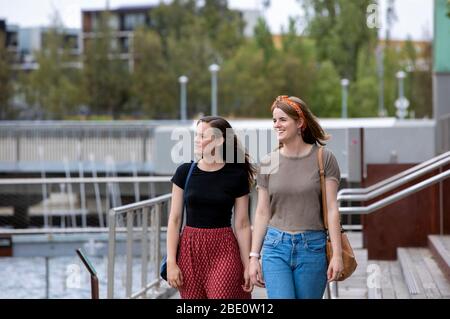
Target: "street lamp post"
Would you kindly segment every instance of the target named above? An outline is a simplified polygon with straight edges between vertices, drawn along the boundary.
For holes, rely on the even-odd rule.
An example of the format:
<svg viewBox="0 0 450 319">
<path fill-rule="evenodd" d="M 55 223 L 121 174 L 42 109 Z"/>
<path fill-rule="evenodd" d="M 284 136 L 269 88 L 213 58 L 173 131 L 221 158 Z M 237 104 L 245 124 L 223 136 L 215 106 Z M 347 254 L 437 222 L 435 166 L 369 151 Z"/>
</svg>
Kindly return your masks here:
<svg viewBox="0 0 450 319">
<path fill-rule="evenodd" d="M 400 72 L 397 72 L 396 76 L 398 80 L 399 92 L 399 96 L 397 100 L 395 102 L 395 106 L 397 110 L 396 114 L 399 119 L 404 119 L 406 116 L 408 112 L 407 110 L 410 104 L 408 100 L 404 95 L 404 82 L 403 82 L 406 76 L 406 73 L 402 71 L 398 71 Z"/>
<path fill-rule="evenodd" d="M 188 77 L 184 75 L 183 75 L 178 78 L 180 85 L 181 92 L 180 93 L 180 114 L 181 120 L 187 120 L 187 99 L 186 86 L 188 82 Z"/>
<path fill-rule="evenodd" d="M 342 106 L 341 117 L 344 118 L 348 118 L 348 92 L 349 80 L 344 78 L 344 79 L 341 80 L 342 92 Z"/>
<path fill-rule="evenodd" d="M 218 91 L 217 84 L 217 74 L 220 70 L 220 66 L 216 64 L 213 64 L 209 66 L 209 70 L 211 73 L 211 115 L 213 116 L 217 116 L 218 112 L 217 103 L 217 89 Z"/>
</svg>

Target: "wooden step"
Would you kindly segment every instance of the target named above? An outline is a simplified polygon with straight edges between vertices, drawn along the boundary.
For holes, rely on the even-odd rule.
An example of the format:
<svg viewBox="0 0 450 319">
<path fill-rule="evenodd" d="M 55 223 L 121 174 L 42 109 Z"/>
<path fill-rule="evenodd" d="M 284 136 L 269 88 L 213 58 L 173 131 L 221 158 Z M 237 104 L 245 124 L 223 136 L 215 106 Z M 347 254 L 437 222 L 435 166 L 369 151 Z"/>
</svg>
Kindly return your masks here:
<svg viewBox="0 0 450 319">
<path fill-rule="evenodd" d="M 410 256 L 407 248 L 397 248 L 397 254 L 398 260 L 401 267 L 402 273 L 410 295 L 413 297 L 421 294 L 421 289 L 418 276 L 416 273 L 414 265 L 411 257 Z"/>
<path fill-rule="evenodd" d="M 450 236 L 429 235 L 428 238 L 428 245 L 438 265 L 443 272 L 449 282 L 450 282 Z"/>
<path fill-rule="evenodd" d="M 410 299 L 411 297 L 402 274 L 400 265 L 398 261 L 389 261 L 369 260 L 368 262 L 367 279 L 368 299 Z"/>
<path fill-rule="evenodd" d="M 444 274 L 437 264 L 430 250 L 426 248 L 398 248 L 397 253 L 400 266 L 404 278 L 411 298 L 418 299 L 433 299 L 450 298 L 450 284 L 446 279 Z"/>
<path fill-rule="evenodd" d="M 358 241 L 355 241 L 355 236 L 349 236 L 349 239 L 351 242 L 358 265 L 354 273 L 349 278 L 344 281 L 338 283 L 338 294 L 337 298 L 342 299 L 367 299 L 367 283 L 366 285 L 367 277 L 367 250 L 355 248 Z"/>
</svg>

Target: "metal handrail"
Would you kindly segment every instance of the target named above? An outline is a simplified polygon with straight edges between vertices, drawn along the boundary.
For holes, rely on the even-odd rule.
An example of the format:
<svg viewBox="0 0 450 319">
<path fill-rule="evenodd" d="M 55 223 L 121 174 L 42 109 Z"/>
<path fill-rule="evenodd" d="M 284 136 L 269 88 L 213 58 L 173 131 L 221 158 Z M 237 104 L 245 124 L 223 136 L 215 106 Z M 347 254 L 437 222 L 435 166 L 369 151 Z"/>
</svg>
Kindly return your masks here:
<svg viewBox="0 0 450 319">
<path fill-rule="evenodd" d="M 0 229 L 0 235 L 43 235 L 66 234 L 82 234 L 109 233 L 109 227 L 90 227 L 86 228 L 82 227 L 77 227 L 75 228 L 38 228 L 16 229 Z M 116 233 L 123 233 L 128 231 L 125 227 L 116 227 Z M 161 231 L 163 232 L 167 231 L 167 226 L 161 226 Z M 135 227 L 134 230 L 141 230 L 141 227 Z"/>
<path fill-rule="evenodd" d="M 385 184 L 364 194 L 360 194 L 346 195 L 338 194 L 338 201 L 349 201 L 347 202 L 356 201 L 365 201 L 370 200 L 383 194 L 407 183 L 415 179 L 439 168 L 445 165 L 450 164 L 450 156 L 428 165 L 425 167 L 421 167 L 420 169 L 416 169 L 412 172 L 401 177 L 392 180 L 388 183 L 382 183 Z"/>
<path fill-rule="evenodd" d="M 437 183 L 449 177 L 450 177 L 450 170 L 446 170 L 446 171 L 420 182 L 401 191 L 397 193 L 382 199 L 368 206 L 352 207 L 340 207 L 339 209 L 340 213 L 345 214 L 369 214 L 375 211 L 393 203 L 421 190 L 427 187 Z"/>
<path fill-rule="evenodd" d="M 391 177 L 377 183 L 366 188 L 361 188 L 343 189 L 338 192 L 338 200 L 348 200 L 344 195 L 353 194 L 366 194 L 374 191 L 385 186 L 402 179 L 408 177 L 408 175 L 412 174 L 418 171 L 421 171 L 432 165 L 445 159 L 450 159 L 450 151 L 440 155 L 429 160 L 419 164 L 404 171 Z M 434 169 L 429 169 L 424 172 L 425 173 L 433 170 Z"/>
<path fill-rule="evenodd" d="M 99 299 L 99 283 L 96 271 L 92 264 L 87 257 L 83 252 L 81 249 L 76 249 L 76 252 L 90 274 L 91 280 L 91 298 L 94 299 Z"/>
<path fill-rule="evenodd" d="M 151 199 L 138 202 L 129 204 L 114 208 L 112 208 L 112 210 L 115 214 L 126 213 L 129 211 L 133 211 L 144 208 L 150 206 L 163 203 L 170 199 L 172 195 L 171 193 L 163 195 Z"/>
<path fill-rule="evenodd" d="M 159 182 L 170 182 L 171 176 L 144 176 L 140 177 L 83 177 L 79 178 L 75 177 L 71 178 L 64 177 L 52 178 L 22 178 L 4 179 L 0 179 L 0 185 L 19 185 L 42 184 L 59 184 L 63 183 L 68 184 L 76 184 L 103 183 L 136 183 Z"/>
<path fill-rule="evenodd" d="M 154 259 L 155 265 L 155 269 L 158 270 L 161 257 L 160 237 L 161 235 L 161 217 L 162 213 L 161 208 L 162 204 L 166 202 L 169 204 L 173 194 L 166 194 L 152 199 L 134 203 L 114 208 L 109 211 L 109 233 L 108 256 L 108 270 L 107 293 L 107 298 L 111 299 L 114 298 L 114 278 L 116 243 L 116 217 L 120 214 L 126 214 L 126 227 L 127 231 L 126 248 L 126 297 L 131 298 L 146 297 L 147 291 L 154 287 L 159 287 L 160 281 L 159 276 L 150 283 L 147 282 L 148 255 L 149 251 L 148 234 L 149 214 L 153 221 L 155 229 L 153 233 L 154 239 L 153 241 L 156 254 Z M 137 212 L 142 212 L 142 234 L 141 238 L 142 242 L 141 288 L 137 293 L 132 294 L 132 264 L 133 242 L 133 217 Z"/>
<path fill-rule="evenodd" d="M 346 199 L 349 200 L 367 200 L 393 189 L 416 178 L 445 164 L 441 164 L 450 162 L 450 158 L 446 158 L 450 153 L 449 152 L 416 166 L 409 170 L 403 172 L 372 186 L 372 189 L 359 189 L 359 191 L 368 191 L 367 195 L 350 195 L 338 197 L 338 200 Z M 369 214 L 375 211 L 391 204 L 436 183 L 440 182 L 450 176 L 450 170 L 446 170 L 446 171 L 411 186 L 397 193 L 382 199 L 368 206 L 352 207 L 339 207 L 339 212 L 342 214 Z M 335 294 L 337 297 L 339 289 L 338 282 L 336 282 L 334 286 Z M 426 163 L 428 165 L 422 165 Z"/>
<path fill-rule="evenodd" d="M 46 178 L 47 177 L 33 178 L 16 178 L 0 179 L 0 189 L 4 189 L 5 194 L 20 192 L 24 191 L 34 195 L 33 190 L 37 194 L 42 193 L 42 201 L 43 209 L 39 215 L 43 216 L 44 229 L 43 233 L 50 233 L 49 229 L 54 227 L 51 224 L 52 216 L 58 215 L 71 217 L 72 226 L 76 226 L 76 215 L 81 215 L 83 228 L 87 227 L 87 219 L 90 212 L 87 206 L 87 197 L 95 199 L 96 208 L 96 212 L 98 216 L 99 226 L 102 227 L 106 225 L 104 218 L 106 211 L 102 207 L 102 195 L 100 189 L 100 185 L 107 185 L 105 192 L 106 206 L 110 206 L 109 195 L 113 196 L 112 204 L 115 205 L 117 196 L 121 196 L 120 188 L 115 189 L 115 184 L 122 185 L 130 185 L 134 184 L 134 196 L 139 201 L 140 194 L 139 185 L 150 183 L 169 183 L 172 176 L 131 176 L 119 177 L 115 176 L 101 177 L 94 176 L 92 177 L 71 177 L 66 172 L 66 177 Z M 49 197 L 49 187 L 53 185 L 69 185 L 67 194 L 79 194 L 80 202 L 80 208 L 75 209 L 75 203 L 71 196 L 68 197 L 69 211 L 64 205 L 62 209 L 50 208 L 47 200 L 52 201 L 51 193 Z M 18 187 L 24 185 L 33 187 L 14 191 L 14 187 Z M 130 188 L 127 188 L 126 194 L 132 194 Z M 38 190 L 37 186 L 41 186 L 41 190 Z M 151 194 L 153 191 L 149 184 Z M 75 190 L 73 187 L 80 188 Z M 64 193 L 62 189 L 60 193 Z"/>
</svg>

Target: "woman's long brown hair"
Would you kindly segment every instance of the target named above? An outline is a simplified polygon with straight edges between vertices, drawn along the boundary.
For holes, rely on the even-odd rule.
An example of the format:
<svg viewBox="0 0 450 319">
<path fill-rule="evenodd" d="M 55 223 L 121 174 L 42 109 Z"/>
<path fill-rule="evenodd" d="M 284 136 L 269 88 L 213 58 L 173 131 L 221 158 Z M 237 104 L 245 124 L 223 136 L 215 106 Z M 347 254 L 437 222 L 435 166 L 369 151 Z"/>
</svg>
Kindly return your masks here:
<svg viewBox="0 0 450 319">
<path fill-rule="evenodd" d="M 253 185 L 256 172 L 254 165 L 250 162 L 250 158 L 248 153 L 239 141 L 232 127 L 228 121 L 221 117 L 215 116 L 207 116 L 200 119 L 197 123 L 197 125 L 202 122 L 207 123 L 213 128 L 220 130 L 224 139 L 224 143 L 222 147 L 222 156 L 225 163 L 229 163 L 230 161 L 235 165 L 242 165 L 247 173 L 248 182 L 250 187 Z M 234 158 L 230 160 L 227 156 L 227 149 L 233 149 Z M 240 162 L 239 159 L 244 159 L 243 163 Z"/>
<path fill-rule="evenodd" d="M 302 130 L 302 137 L 305 142 L 309 144 L 315 144 L 317 143 L 323 146 L 325 145 L 324 141 L 328 140 L 330 137 L 323 129 L 319 123 L 317 119 L 310 110 L 306 103 L 298 97 L 291 96 L 289 100 L 296 103 L 300 108 L 303 114 L 303 117 L 306 122 L 306 126 L 304 130 Z M 288 104 L 281 101 L 275 101 L 271 108 L 272 114 L 275 108 L 281 109 L 284 112 L 290 117 L 296 121 L 300 119 L 299 115 L 293 107 Z M 280 148 L 282 147 L 282 143 L 280 143 Z"/>
</svg>

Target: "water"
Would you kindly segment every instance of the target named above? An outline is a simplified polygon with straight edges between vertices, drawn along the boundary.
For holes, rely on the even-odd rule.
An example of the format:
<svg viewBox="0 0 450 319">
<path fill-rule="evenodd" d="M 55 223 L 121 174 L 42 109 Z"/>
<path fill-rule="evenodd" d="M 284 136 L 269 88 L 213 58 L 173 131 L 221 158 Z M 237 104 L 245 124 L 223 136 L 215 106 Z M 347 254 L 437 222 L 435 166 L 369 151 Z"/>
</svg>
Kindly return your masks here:
<svg viewBox="0 0 450 319">
<path fill-rule="evenodd" d="M 90 275 L 81 261 L 77 256 L 70 257 L 0 257 L 0 299 L 22 299 L 26 298 L 33 299 L 43 299 L 47 298 L 54 299 L 91 299 L 91 293 Z M 106 256 L 102 257 L 96 256 L 88 256 L 96 271 L 99 282 L 99 292 L 100 298 L 106 298 L 107 288 L 107 260 Z M 115 298 L 125 298 L 125 283 L 126 269 L 125 256 L 116 256 L 115 283 Z M 135 292 L 141 288 L 141 258 L 133 258 L 133 280 L 132 291 Z M 149 263 L 148 277 L 148 283 L 155 277 L 155 273 Z M 46 273 L 46 259 L 48 259 L 48 265 L 49 281 L 47 286 Z"/>
</svg>

